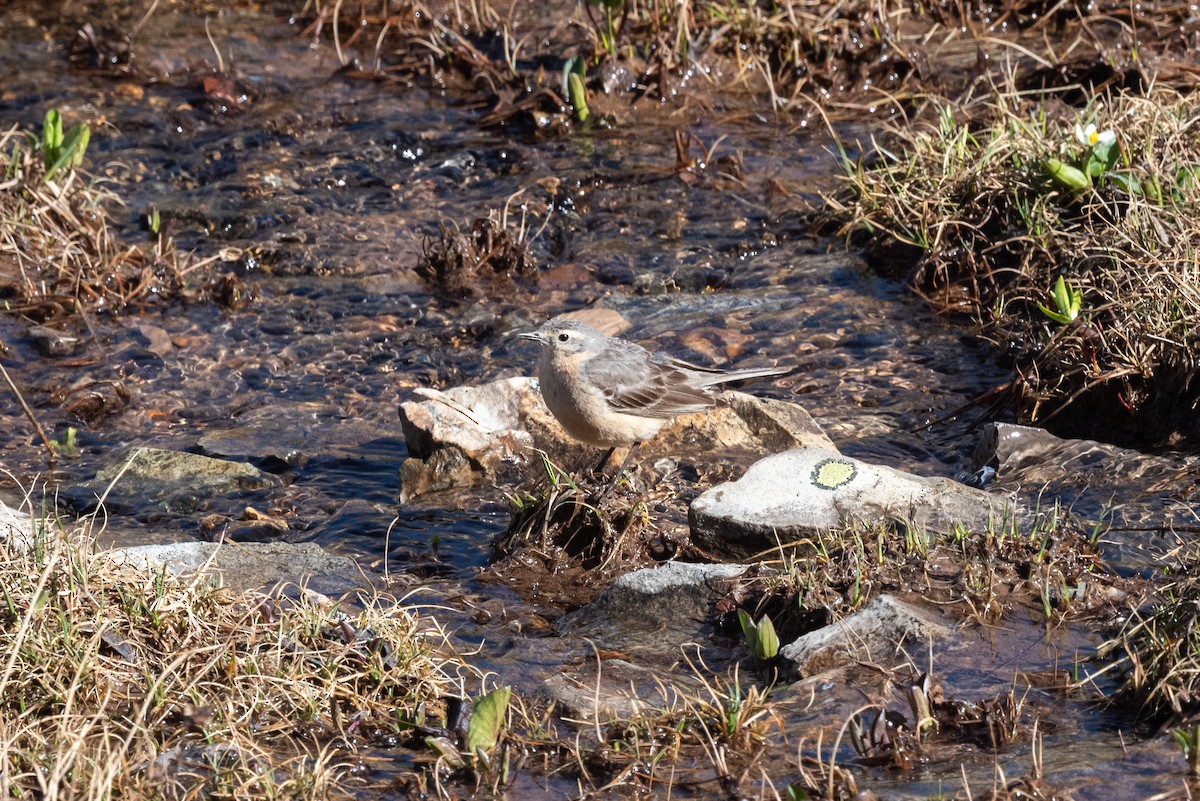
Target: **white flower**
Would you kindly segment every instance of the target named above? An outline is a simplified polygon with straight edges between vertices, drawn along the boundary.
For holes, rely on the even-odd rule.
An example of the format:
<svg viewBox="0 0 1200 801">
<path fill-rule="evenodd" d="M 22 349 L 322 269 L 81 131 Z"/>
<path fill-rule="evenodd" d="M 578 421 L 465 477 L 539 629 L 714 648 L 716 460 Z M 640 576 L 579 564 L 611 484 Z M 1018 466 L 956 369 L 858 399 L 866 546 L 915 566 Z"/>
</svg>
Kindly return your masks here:
<svg viewBox="0 0 1200 801">
<path fill-rule="evenodd" d="M 1116 134 L 1111 130 L 1098 131 L 1096 124 L 1088 124 L 1085 128 L 1076 123 L 1075 128 L 1075 136 L 1078 142 L 1087 147 L 1093 148 L 1100 144 L 1106 145 L 1110 146 L 1116 142 Z"/>
</svg>

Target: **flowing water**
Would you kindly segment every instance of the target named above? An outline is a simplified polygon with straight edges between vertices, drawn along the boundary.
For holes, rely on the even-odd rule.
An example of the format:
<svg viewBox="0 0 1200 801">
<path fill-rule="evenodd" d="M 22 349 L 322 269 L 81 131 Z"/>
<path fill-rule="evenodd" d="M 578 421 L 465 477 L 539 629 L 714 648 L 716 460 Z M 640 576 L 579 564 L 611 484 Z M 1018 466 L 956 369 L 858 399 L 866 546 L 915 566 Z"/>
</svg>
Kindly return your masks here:
<svg viewBox="0 0 1200 801">
<path fill-rule="evenodd" d="M 804 404 L 846 454 L 927 475 L 953 475 L 972 466 L 971 415 L 926 427 L 1010 377 L 985 348 L 836 243 L 810 239 L 795 210 L 838 170 L 828 134 L 750 115 L 668 107 L 620 120 L 612 129 L 560 136 L 479 127 L 480 109 L 425 86 L 340 76 L 332 48 L 309 45 L 285 12 L 216 16 L 210 32 L 240 90 L 218 100 L 201 89 L 217 61 L 200 16 L 161 12 L 150 16 L 134 44 L 147 79 L 66 67 L 62 41 L 42 35 L 19 6 L 2 14 L 0 122 L 36 131 L 47 108 L 93 125 L 90 169 L 114 180 L 126 207 L 116 213 L 124 235 L 144 238 L 143 217 L 157 209 L 180 245 L 202 257 L 222 253 L 223 268 L 241 275 L 257 297 L 240 310 L 177 303 L 117 317 L 89 314 L 61 323 L 86 339 L 77 354 L 57 359 L 37 355 L 17 319 L 0 318 L 8 365 L 45 426 L 58 432 L 71 423 L 62 398 L 117 386 L 130 400 L 80 430 L 80 455 L 46 470 L 25 419 L 5 400 L 3 466 L 24 480 L 33 475 L 66 494 L 131 443 L 249 459 L 282 477 L 282 487 L 235 498 L 198 498 L 185 512 L 130 500 L 110 509 L 130 542 L 197 538 L 206 513 L 235 514 L 249 502 L 285 516 L 292 533 L 426 590 L 433 601 L 458 598 L 460 639 L 491 643 L 480 658 L 525 690 L 578 655 L 552 637 L 533 641 L 470 617 L 473 609 L 511 605 L 527 616 L 539 614 L 505 587 L 472 581 L 509 514 L 500 491 L 485 487 L 451 508 L 425 500 L 397 509 L 397 469 L 407 454 L 395 410 L 414 388 L 452 386 L 531 372 L 535 352 L 512 336 L 557 313 L 593 305 L 616 309 L 635 324 L 626 334 L 702 364 L 747 359 L 796 367 L 794 374 L 751 390 Z M 443 224 L 463 229 L 492 213 L 525 230 L 543 274 L 537 285 L 485 289 L 467 302 L 440 301 L 414 274 L 421 252 Z M 1112 504 L 1151 504 L 1138 522 L 1190 498 L 1171 497 L 1188 466 L 1169 459 L 1171 482 L 1137 468 L 1057 482 L 1064 502 L 1092 520 Z M 1084 709 L 1047 748 L 1047 767 L 1074 765 L 1078 741 L 1105 771 L 1151 772 L 1120 752 L 1109 719 Z M 1034 663 L 1050 665 L 1082 646 L 1019 623 L 1019 642 L 997 646 L 1009 655 L 1044 650 Z M 1151 565 L 1160 544 L 1114 530 L 1109 552 L 1126 573 Z M 957 765 L 882 782 L 907 795 L 958 787 Z M 712 147 L 708 170 L 678 168 L 675 131 L 694 136 L 693 157 Z M 1086 779 L 1078 797 L 1104 797 L 1105 781 Z M 973 786 L 990 784 L 991 763 L 972 768 Z M 847 140 L 871 135 L 870 124 L 839 129 Z M 1004 484 L 1034 497 L 1040 483 Z"/>
</svg>

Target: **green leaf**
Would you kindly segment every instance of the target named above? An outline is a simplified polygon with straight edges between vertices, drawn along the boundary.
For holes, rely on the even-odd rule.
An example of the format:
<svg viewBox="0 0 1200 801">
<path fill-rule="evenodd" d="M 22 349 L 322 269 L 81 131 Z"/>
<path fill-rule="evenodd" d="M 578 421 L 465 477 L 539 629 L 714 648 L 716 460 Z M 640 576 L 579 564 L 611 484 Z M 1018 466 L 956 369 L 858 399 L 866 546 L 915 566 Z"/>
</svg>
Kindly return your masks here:
<svg viewBox="0 0 1200 801">
<path fill-rule="evenodd" d="M 1142 184 L 1133 174 L 1126 172 L 1111 172 L 1105 175 L 1105 181 L 1111 183 L 1121 189 L 1131 193 L 1142 194 Z"/>
<path fill-rule="evenodd" d="M 1141 188 L 1143 196 L 1154 203 L 1161 205 L 1163 198 L 1163 193 L 1161 187 L 1153 177 L 1149 177 L 1142 183 Z"/>
<path fill-rule="evenodd" d="M 1071 323 L 1078 317 L 1082 306 L 1082 292 L 1072 287 L 1066 283 L 1064 278 L 1060 274 L 1051 290 L 1051 297 L 1055 304 L 1057 310 L 1052 310 L 1042 304 L 1038 304 L 1039 310 L 1050 319 L 1064 325 Z"/>
<path fill-rule="evenodd" d="M 590 111 L 587 105 L 585 88 L 582 78 L 576 73 L 573 72 L 568 75 L 568 84 L 571 104 L 580 122 L 582 123 L 586 122 L 590 115 Z"/>
<path fill-rule="evenodd" d="M 1064 187 L 1074 191 L 1083 191 L 1091 186 L 1091 182 L 1087 174 L 1078 169 L 1059 160 L 1051 158 L 1046 160 L 1043 164 L 1043 168 L 1050 177 Z"/>
<path fill-rule="evenodd" d="M 749 613 L 742 609 L 737 609 L 738 619 L 745 638 L 752 651 L 754 651 L 758 636 L 757 627 Z"/>
<path fill-rule="evenodd" d="M 1119 152 L 1116 141 L 1098 141 L 1091 149 L 1087 161 L 1087 173 L 1094 178 L 1112 169 L 1116 162 Z"/>
<path fill-rule="evenodd" d="M 46 169 L 46 178 L 50 179 L 61 169 L 67 166 L 75 167 L 81 164 L 88 143 L 90 139 L 90 130 L 86 125 L 78 124 L 71 128 L 53 160 L 47 162 Z"/>
<path fill-rule="evenodd" d="M 771 618 L 765 614 L 760 620 L 757 627 L 758 645 L 756 656 L 762 661 L 773 659 L 779 652 L 779 640 Z"/>
<path fill-rule="evenodd" d="M 1183 190 L 1197 186 L 1200 182 L 1200 167 L 1193 166 L 1182 168 L 1177 171 L 1175 177 L 1175 181 L 1179 189 Z"/>
<path fill-rule="evenodd" d="M 468 728 L 466 747 L 468 753 L 474 755 L 480 749 L 489 754 L 494 748 L 506 719 L 511 692 L 511 687 L 498 688 L 475 700 L 471 719 Z"/>
<path fill-rule="evenodd" d="M 796 784 L 792 784 L 787 787 L 785 796 L 787 801 L 810 801 L 810 796 L 806 789 Z"/>
<path fill-rule="evenodd" d="M 65 137 L 63 144 L 63 150 L 70 154 L 70 166 L 77 167 L 82 163 L 90 138 L 90 128 L 81 122 L 72 127 Z"/>
<path fill-rule="evenodd" d="M 49 109 L 45 116 L 43 128 L 42 146 L 47 163 L 58 156 L 63 140 L 61 116 L 57 109 Z"/>
<path fill-rule="evenodd" d="M 764 661 L 772 659 L 778 654 L 779 646 L 779 640 L 770 617 L 765 614 L 756 625 L 750 614 L 739 608 L 738 613 L 739 622 L 751 653 L 758 659 Z"/>
</svg>

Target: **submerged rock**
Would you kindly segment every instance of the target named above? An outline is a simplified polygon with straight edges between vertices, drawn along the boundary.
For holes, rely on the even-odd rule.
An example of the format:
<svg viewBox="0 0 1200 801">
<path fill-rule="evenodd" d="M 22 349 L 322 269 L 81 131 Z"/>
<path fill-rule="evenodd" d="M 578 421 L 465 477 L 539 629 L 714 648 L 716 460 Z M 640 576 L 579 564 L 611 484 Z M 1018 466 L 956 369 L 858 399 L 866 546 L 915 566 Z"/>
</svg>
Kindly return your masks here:
<svg viewBox="0 0 1200 801">
<path fill-rule="evenodd" d="M 282 480 L 247 463 L 230 461 L 184 452 L 145 447 L 134 447 L 98 471 L 94 480 L 75 487 L 64 489 L 61 498 L 81 512 L 93 511 L 102 497 L 109 511 L 127 511 L 149 503 L 156 503 L 172 512 L 189 513 L 201 507 L 208 497 L 241 491 L 250 491 L 282 486 Z"/>
<path fill-rule="evenodd" d="M 699 682 L 676 671 L 663 675 L 653 669 L 620 659 L 604 659 L 598 664 L 591 662 L 556 673 L 545 680 L 541 693 L 555 704 L 561 715 L 572 720 L 605 723 L 615 720 L 631 720 L 656 708 L 671 707 L 679 701 L 685 690 L 694 688 Z"/>
<path fill-rule="evenodd" d="M 201 573 L 212 578 L 222 586 L 243 590 L 267 590 L 283 583 L 327 594 L 340 594 L 352 587 L 362 585 L 363 577 L 355 562 L 346 557 L 332 555 L 314 543 L 219 543 L 191 541 L 157 545 L 147 545 L 109 551 L 107 556 L 117 562 L 155 571 L 164 569 L 177 576 Z"/>
<path fill-rule="evenodd" d="M 984 426 L 974 454 L 976 465 L 995 467 L 1001 476 L 1027 482 L 1057 483 L 1067 481 L 1081 484 L 1081 477 L 1086 477 L 1087 486 L 1109 486 L 1128 481 L 1132 478 L 1143 480 L 1189 480 L 1194 474 L 1195 466 L 1182 459 L 1158 456 L 1091 440 L 1062 439 L 1040 428 L 1006 423 L 991 423 Z"/>
<path fill-rule="evenodd" d="M 698 564 L 679 562 L 667 562 L 657 567 L 638 570 L 623 575 L 591 603 L 564 617 L 560 627 L 565 635 L 586 636 L 602 647 L 638 652 L 661 652 L 674 650 L 679 644 L 699 637 L 712 626 L 714 604 L 727 593 L 729 581 L 743 575 L 746 566 L 731 564 Z"/>
<path fill-rule="evenodd" d="M 1000 524 L 1016 515 L 1016 506 L 1009 498 L 970 488 L 946 478 L 916 476 L 892 468 L 866 463 L 825 448 L 803 448 L 767 457 L 754 464 L 741 479 L 711 488 L 690 504 L 689 519 L 693 542 L 712 554 L 731 559 L 745 559 L 784 543 L 857 521 L 891 522 L 925 531 L 948 531 L 959 524 L 976 530 Z"/>
<path fill-rule="evenodd" d="M 458 387 L 442 392 L 422 388 L 400 407 L 400 416 L 410 457 L 401 467 L 401 502 L 420 495 L 476 482 L 517 482 L 532 464 L 541 463 L 536 451 L 544 451 L 557 463 L 596 459 L 600 450 L 574 441 L 555 420 L 542 400 L 536 379 L 518 376 L 483 385 Z M 833 448 L 832 443 L 808 413 L 797 404 L 729 391 L 720 394 L 718 407 L 699 413 L 680 416 L 664 427 L 654 439 L 642 445 L 646 457 L 658 453 L 711 454 L 715 452 L 741 451 L 758 454 L 799 447 Z"/>
<path fill-rule="evenodd" d="M 888 663 L 903 646 L 914 652 L 923 652 L 930 639 L 947 637 L 951 628 L 934 620 L 930 614 L 888 595 L 875 597 L 862 609 L 844 619 L 800 637 L 780 649 L 780 658 L 797 677 L 808 677 L 854 662 L 875 662 Z"/>
<path fill-rule="evenodd" d="M 293 466 L 302 466 L 314 457 L 326 455 L 338 448 L 349 450 L 388 436 L 388 432 L 373 422 L 356 418 L 329 418 L 329 409 L 320 403 L 296 403 L 292 404 L 275 404 L 248 412 L 237 418 L 238 426 L 234 428 L 210 429 L 198 438 L 197 443 L 205 454 L 233 459 L 273 460 Z"/>
</svg>

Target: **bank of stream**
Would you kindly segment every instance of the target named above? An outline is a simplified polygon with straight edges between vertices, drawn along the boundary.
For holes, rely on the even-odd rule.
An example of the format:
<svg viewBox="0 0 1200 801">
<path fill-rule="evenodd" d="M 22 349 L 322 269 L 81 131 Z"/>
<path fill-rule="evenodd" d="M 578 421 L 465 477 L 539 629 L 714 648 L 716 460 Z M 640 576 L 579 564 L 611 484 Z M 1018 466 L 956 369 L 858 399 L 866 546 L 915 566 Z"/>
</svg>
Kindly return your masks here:
<svg viewBox="0 0 1200 801">
<path fill-rule="evenodd" d="M 42 323 L 78 342 L 51 352 L 23 316 L 0 316 L 5 365 L 44 428 L 57 440 L 76 428 L 76 449 L 48 463 L 28 421 L 9 397 L 0 442 L 8 500 L 55 498 L 68 516 L 93 510 L 100 472 L 137 445 L 251 462 L 274 478 L 269 485 L 238 492 L 150 497 L 117 483 L 105 500 L 103 543 L 124 546 L 221 538 L 312 542 L 361 566 L 365 582 L 426 605 L 473 664 L 531 698 L 555 675 L 590 664 L 587 641 L 559 636 L 558 622 L 578 596 L 541 589 L 536 575 L 506 583 L 481 572 L 509 518 L 512 487 L 483 484 L 397 503 L 399 465 L 408 455 L 396 408 L 418 388 L 440 389 L 533 373 L 537 348 L 514 337 L 556 314 L 587 308 L 611 309 L 633 324 L 623 334 L 699 364 L 777 364 L 793 371 L 748 391 L 803 405 L 845 455 L 925 475 L 953 477 L 977 468 L 978 418 L 968 404 L 1009 380 L 1011 371 L 989 349 L 838 243 L 814 238 L 802 213 L 839 170 L 831 131 L 741 109 L 654 101 L 605 127 L 559 134 L 480 125 L 480 109 L 422 82 L 368 80 L 341 72 L 332 47 L 311 44 L 282 3 L 212 14 L 158 10 L 138 30 L 140 74 L 68 67 L 64 44 L 18 3 L 1 13 L 0 120 L 37 131 L 48 108 L 93 127 L 87 167 L 123 200 L 113 217 L 122 238 L 147 240 L 146 220 L 155 214 L 181 250 L 215 256 L 251 295 L 242 306 L 169 300 L 111 313 L 86 310 Z M 1020 608 L 952 655 L 933 654 L 933 669 L 960 697 L 997 698 L 1015 686 L 1026 717 L 1042 719 L 1042 737 L 993 754 L 985 748 L 905 770 L 846 754 L 842 761 L 878 797 L 931 797 L 992 788 L 997 764 L 1010 779 L 1039 769 L 1077 799 L 1181 793 L 1186 766 L 1165 735 L 1140 739 L 1123 714 L 1029 677 L 1070 670 L 1102 640 L 1099 630 L 1052 624 Z M 1184 454 L 1144 455 L 1064 444 L 1013 462 L 989 490 L 1049 508 L 1057 501 L 1100 531 L 1100 554 L 1120 580 L 1146 578 L 1177 542 L 1160 523 L 1194 505 L 1193 460 Z M 418 273 L 441 237 L 487 219 L 523 238 L 538 269 L 533 280 L 470 284 L 456 298 L 436 290 Z M 790 757 L 824 725 L 826 759 L 839 725 L 795 690 L 778 689 L 779 733 Z M 391 783 L 414 763 L 375 744 L 363 798 L 417 792 Z M 553 798 L 583 792 L 576 780 L 520 774 L 511 792 Z M 785 789 L 754 774 L 737 789 L 697 779 L 690 794 L 771 797 Z M 725 631 L 703 656 L 715 673 L 744 658 L 741 634 Z M 237 79 L 237 93 L 206 87 L 218 54 Z M 876 123 L 869 119 L 834 124 L 843 141 L 868 140 Z M 692 680 L 683 660 L 672 657 L 652 667 Z M 663 511 L 664 528 L 686 528 L 686 508 Z M 275 522 L 270 537 L 245 514 L 249 506 Z M 652 482 L 661 456 L 650 451 L 642 473 Z M 786 781 L 802 763 L 770 775 Z M 690 465 L 703 491 L 704 464 Z"/>
</svg>

